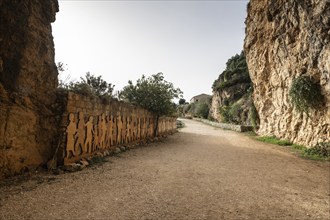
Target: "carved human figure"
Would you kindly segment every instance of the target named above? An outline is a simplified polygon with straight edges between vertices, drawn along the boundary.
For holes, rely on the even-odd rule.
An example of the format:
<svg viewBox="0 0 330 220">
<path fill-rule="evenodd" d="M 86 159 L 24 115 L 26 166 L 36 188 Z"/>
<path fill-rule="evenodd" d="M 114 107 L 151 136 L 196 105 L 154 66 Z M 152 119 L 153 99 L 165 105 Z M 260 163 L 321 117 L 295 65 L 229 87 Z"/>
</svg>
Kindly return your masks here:
<svg viewBox="0 0 330 220">
<path fill-rule="evenodd" d="M 154 136 L 154 126 L 152 118 L 149 118 L 148 131 L 148 137 L 152 139 Z"/>
<path fill-rule="evenodd" d="M 77 133 L 77 135 L 75 145 L 75 153 L 78 154 L 78 155 L 83 153 L 84 144 L 85 140 L 85 129 L 84 114 L 83 112 L 79 112 L 78 115 Z"/>
<path fill-rule="evenodd" d="M 131 141 L 131 121 L 129 115 L 127 118 L 127 132 L 126 139 L 126 143 L 130 143 Z"/>
<path fill-rule="evenodd" d="M 112 139 L 112 146 L 115 145 L 116 145 L 117 141 L 117 124 L 115 115 L 112 114 L 111 116 L 112 124 L 112 137 L 111 135 Z"/>
<path fill-rule="evenodd" d="M 146 139 L 150 138 L 149 137 L 150 123 L 150 119 L 148 116 L 146 119 Z"/>
<path fill-rule="evenodd" d="M 117 112 L 117 121 L 116 119 L 117 123 L 117 145 L 120 145 L 121 143 L 122 126 L 122 119 L 120 113 L 121 112 Z"/>
<path fill-rule="evenodd" d="M 125 114 L 123 114 L 122 119 L 122 130 L 121 139 L 121 143 L 125 144 L 126 143 L 127 131 L 127 119 Z"/>
<path fill-rule="evenodd" d="M 99 133 L 100 131 L 99 138 L 100 148 L 103 149 L 105 149 L 106 137 L 106 126 L 105 115 L 103 112 L 101 116 L 99 116 Z"/>
<path fill-rule="evenodd" d="M 146 140 L 147 132 L 147 119 L 145 118 L 143 118 L 142 133 L 142 137 L 144 141 Z"/>
<path fill-rule="evenodd" d="M 94 123 L 94 130 L 93 128 L 94 132 L 94 136 L 93 147 L 93 151 L 97 150 L 98 148 L 99 150 L 99 135 L 98 120 L 95 125 Z"/>
<path fill-rule="evenodd" d="M 70 152 L 73 156 L 77 155 L 75 153 L 74 142 L 75 144 L 75 138 L 77 131 L 74 115 L 75 114 L 71 113 L 69 115 L 69 122 L 66 129 L 67 138 L 66 149 L 66 158 L 70 158 Z"/>
<path fill-rule="evenodd" d="M 134 128 L 135 132 L 133 133 L 135 134 L 134 137 L 136 141 L 137 139 L 138 125 L 138 119 L 139 115 L 138 117 L 138 112 L 139 111 L 135 110 L 134 115 Z"/>
<path fill-rule="evenodd" d="M 90 116 L 88 120 L 85 124 L 86 130 L 86 137 L 84 145 L 84 152 L 88 153 L 92 153 L 93 151 L 93 142 L 92 144 L 94 132 L 93 125 L 93 116 Z"/>
<path fill-rule="evenodd" d="M 140 142 L 141 138 L 141 117 L 138 117 L 137 122 L 137 141 Z"/>
<path fill-rule="evenodd" d="M 131 128 L 131 141 L 134 142 L 136 141 L 136 115 L 134 111 L 132 115 Z"/>
<path fill-rule="evenodd" d="M 106 142 L 106 146 L 107 148 L 111 147 L 112 143 L 111 145 L 112 139 L 112 122 L 111 115 L 108 115 L 107 118 L 107 129 Z"/>
</svg>

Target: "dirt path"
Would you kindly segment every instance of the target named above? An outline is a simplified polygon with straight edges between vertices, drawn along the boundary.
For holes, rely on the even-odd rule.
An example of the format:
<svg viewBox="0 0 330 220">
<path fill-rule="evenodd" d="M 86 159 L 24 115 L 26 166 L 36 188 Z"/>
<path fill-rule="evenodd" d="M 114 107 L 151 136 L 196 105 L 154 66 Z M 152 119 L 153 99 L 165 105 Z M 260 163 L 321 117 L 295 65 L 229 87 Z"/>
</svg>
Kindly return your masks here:
<svg viewBox="0 0 330 220">
<path fill-rule="evenodd" d="M 0 191 L 0 219 L 158 219 L 330 219 L 330 170 L 329 163 L 304 160 L 293 155 L 279 147 L 258 142 L 238 133 L 218 129 L 190 120 L 185 122 L 187 126 L 178 133 L 168 138 L 163 142 L 131 150 L 121 154 L 117 157 L 109 157 L 109 162 L 74 173 L 68 173 L 57 176 L 46 175 L 36 176 L 24 183 L 11 186 L 1 186 Z"/>
</svg>

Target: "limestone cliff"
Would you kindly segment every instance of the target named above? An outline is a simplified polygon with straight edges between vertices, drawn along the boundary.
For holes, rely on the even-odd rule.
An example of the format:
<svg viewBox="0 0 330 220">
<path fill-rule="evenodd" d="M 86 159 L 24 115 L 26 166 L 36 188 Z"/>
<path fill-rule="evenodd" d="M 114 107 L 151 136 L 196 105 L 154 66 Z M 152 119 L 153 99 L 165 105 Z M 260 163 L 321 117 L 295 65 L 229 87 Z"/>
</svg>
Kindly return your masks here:
<svg viewBox="0 0 330 220">
<path fill-rule="evenodd" d="M 33 0 L 29 1 L 13 0 L 0 0 L 0 18 L 1 22 L 0 31 L 0 139 L 0 179 L 4 176 L 15 174 L 47 162 L 52 153 L 52 138 L 56 131 L 55 120 L 52 106 L 55 101 L 55 90 L 57 86 L 57 70 L 54 61 L 54 47 L 51 26 L 51 22 L 55 21 L 55 15 L 58 10 L 58 4 L 57 0 Z"/>
<path fill-rule="evenodd" d="M 213 91 L 212 101 L 210 110 L 210 114 L 212 118 L 219 122 L 231 123 L 245 125 L 250 125 L 251 121 L 249 115 L 250 110 L 252 106 L 251 99 L 251 95 L 252 87 L 251 82 L 248 71 L 245 56 L 243 52 L 239 55 L 237 54 L 229 59 L 226 64 L 226 68 L 219 76 L 217 80 L 215 80 L 212 87 Z"/>
<path fill-rule="evenodd" d="M 258 133 L 262 135 L 274 135 L 280 138 L 284 138 L 303 145 L 312 146 L 320 142 L 330 142 L 330 1 L 322 0 L 251 0 L 248 6 L 248 15 L 246 21 L 246 35 L 244 48 L 247 59 L 248 66 L 254 89 L 253 99 L 260 118 L 260 128 Z M 293 80 L 302 75 L 310 76 L 315 83 L 319 85 L 324 99 L 323 105 L 310 109 L 309 115 L 297 111 L 290 100 L 289 93 Z"/>
</svg>

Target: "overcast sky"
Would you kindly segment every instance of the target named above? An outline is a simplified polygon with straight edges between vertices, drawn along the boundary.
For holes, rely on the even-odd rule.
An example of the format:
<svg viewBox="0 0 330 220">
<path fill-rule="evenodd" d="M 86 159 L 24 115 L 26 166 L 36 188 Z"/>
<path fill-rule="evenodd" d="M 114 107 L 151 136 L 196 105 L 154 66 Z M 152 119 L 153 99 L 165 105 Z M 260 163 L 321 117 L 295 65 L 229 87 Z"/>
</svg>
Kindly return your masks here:
<svg viewBox="0 0 330 220">
<path fill-rule="evenodd" d="M 186 1 L 115 1 L 59 0 L 60 9 L 52 26 L 55 45 L 56 62 L 60 61 L 68 65 L 65 75 L 71 75 L 70 80 L 77 80 L 88 71 L 95 75 L 102 75 L 105 80 L 115 85 L 115 90 L 121 90 L 130 79 L 134 82 L 144 74 L 148 76 L 163 71 L 166 80 L 171 82 L 184 92 L 184 99 L 189 100 L 193 96 L 203 93 L 211 94 L 211 87 L 213 82 L 225 68 L 225 63 L 229 58 L 242 50 L 243 46 L 247 0 Z"/>
</svg>

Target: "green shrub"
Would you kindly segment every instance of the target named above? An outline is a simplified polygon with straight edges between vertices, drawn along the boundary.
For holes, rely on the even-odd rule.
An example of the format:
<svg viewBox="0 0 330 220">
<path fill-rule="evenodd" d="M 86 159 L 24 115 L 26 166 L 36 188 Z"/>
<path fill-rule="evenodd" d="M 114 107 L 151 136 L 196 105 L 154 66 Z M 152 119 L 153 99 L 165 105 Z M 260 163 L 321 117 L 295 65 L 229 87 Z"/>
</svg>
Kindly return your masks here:
<svg viewBox="0 0 330 220">
<path fill-rule="evenodd" d="M 289 95 L 292 103 L 298 112 L 304 112 L 308 114 L 310 108 L 316 108 L 322 105 L 324 97 L 323 96 L 321 92 L 321 88 L 319 84 L 313 82 L 312 78 L 308 76 L 300 76 L 295 79 L 294 79 L 291 87 L 289 91 Z"/>
<path fill-rule="evenodd" d="M 243 75 L 237 76 L 233 76 L 231 79 L 227 80 L 226 80 L 215 86 L 215 89 L 218 90 L 224 89 L 241 83 L 251 83 L 250 76 L 249 77 L 248 73 L 243 73 Z"/>
<path fill-rule="evenodd" d="M 221 116 L 221 121 L 225 123 L 240 124 L 242 123 L 241 116 L 243 109 L 242 104 L 241 102 L 237 102 L 233 104 L 228 106 L 222 106 L 219 108 L 219 112 Z"/>
<path fill-rule="evenodd" d="M 229 115 L 231 116 L 231 123 L 238 124 L 240 124 L 241 120 L 242 106 L 243 105 L 239 102 L 232 104 L 229 111 Z"/>
<path fill-rule="evenodd" d="M 209 108 L 208 104 L 204 103 L 200 103 L 202 104 L 198 104 L 196 108 L 196 112 L 197 116 L 201 117 L 205 119 L 209 118 L 208 117 L 209 112 Z"/>
<path fill-rule="evenodd" d="M 315 146 L 311 148 L 306 148 L 305 146 L 296 144 L 292 144 L 292 143 L 286 140 L 282 140 L 273 136 L 263 136 L 261 137 L 257 137 L 256 140 L 257 140 L 268 143 L 273 144 L 284 146 L 290 146 L 297 151 L 300 155 L 301 156 L 308 159 L 317 160 L 330 160 L 330 142 L 326 142 L 320 143 Z"/>
<path fill-rule="evenodd" d="M 330 156 L 330 142 L 322 142 L 324 143 L 319 143 L 315 146 L 311 148 L 306 149 L 305 152 L 306 155 L 316 155 L 322 157 L 329 158 Z"/>
<path fill-rule="evenodd" d="M 238 84 L 245 83 L 250 83 L 252 87 L 251 80 L 249 74 L 245 56 L 242 50 L 241 54 L 237 54 L 229 59 L 226 63 L 226 69 L 219 75 L 218 79 L 213 82 L 212 88 L 214 91 L 219 90 L 225 89 Z"/>
<path fill-rule="evenodd" d="M 223 106 L 219 108 L 219 112 L 221 116 L 221 121 L 225 123 L 230 123 L 232 120 L 232 115 L 230 115 L 230 106 Z"/>
</svg>

